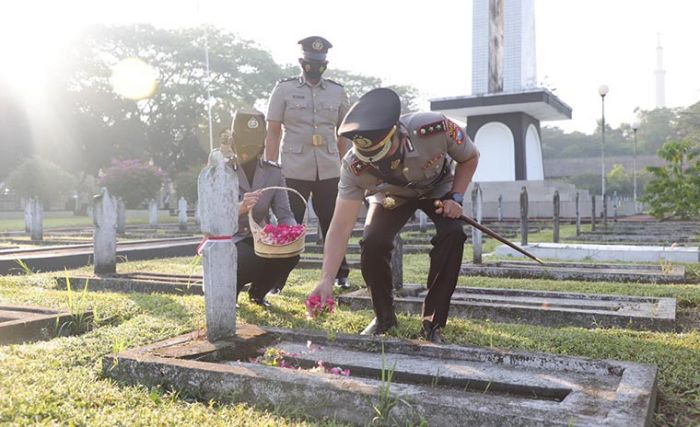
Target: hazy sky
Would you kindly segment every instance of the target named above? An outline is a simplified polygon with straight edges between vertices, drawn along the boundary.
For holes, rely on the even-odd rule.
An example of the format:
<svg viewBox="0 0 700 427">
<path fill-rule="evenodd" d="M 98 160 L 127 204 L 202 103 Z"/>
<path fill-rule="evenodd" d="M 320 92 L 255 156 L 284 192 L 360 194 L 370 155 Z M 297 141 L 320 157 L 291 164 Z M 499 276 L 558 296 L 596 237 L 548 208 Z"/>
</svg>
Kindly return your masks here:
<svg viewBox="0 0 700 427">
<path fill-rule="evenodd" d="M 256 1 L 182 0 L 72 0 L 38 2 L 24 1 L 3 2 L 0 12 L 0 78 L 21 79 L 40 71 L 41 55 L 21 56 L 26 47 L 47 51 L 43 57 L 60 54 L 59 42 L 78 32 L 82 26 L 95 23 L 120 24 L 143 22 L 166 27 L 189 26 L 204 22 L 231 29 L 244 38 L 255 40 L 281 63 L 296 63 L 298 52 L 297 40 L 308 35 L 322 35 L 335 44 L 329 55 L 330 66 L 380 77 L 388 84 L 409 84 L 419 88 L 424 99 L 471 94 L 471 0 L 435 0 L 419 2 L 396 2 L 373 0 L 306 2 L 260 0 Z M 606 119 L 613 125 L 632 120 L 634 107 L 653 108 L 657 33 L 661 33 L 666 73 L 666 93 L 667 107 L 685 106 L 700 100 L 700 55 L 696 54 L 700 37 L 700 0 L 536 0 L 536 17 L 538 82 L 546 79 L 548 86 L 557 88 L 555 93 L 573 108 L 573 121 L 551 122 L 568 130 L 592 131 L 600 114 L 600 99 L 596 90 L 602 82 L 611 87 L 606 102 Z"/>
</svg>

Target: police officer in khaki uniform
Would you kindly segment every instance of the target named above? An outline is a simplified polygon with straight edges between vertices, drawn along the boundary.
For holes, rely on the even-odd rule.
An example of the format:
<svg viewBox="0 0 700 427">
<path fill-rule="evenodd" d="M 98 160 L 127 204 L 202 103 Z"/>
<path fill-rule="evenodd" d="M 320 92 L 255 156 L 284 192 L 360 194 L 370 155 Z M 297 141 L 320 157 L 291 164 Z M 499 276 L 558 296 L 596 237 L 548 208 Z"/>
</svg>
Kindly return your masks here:
<svg viewBox="0 0 700 427">
<path fill-rule="evenodd" d="M 459 217 L 462 213 L 463 195 L 477 167 L 478 151 L 462 128 L 440 113 L 430 112 L 401 115 L 399 95 L 389 89 L 379 88 L 366 93 L 350 109 L 339 129 L 339 134 L 352 139 L 353 147 L 343 159 L 336 210 L 325 243 L 322 277 L 312 293 L 320 295 L 323 300 L 332 293 L 332 277 L 345 252 L 350 235 L 365 196 L 370 195 L 370 206 L 361 243 L 362 274 L 370 291 L 376 317 L 362 334 L 382 334 L 397 323 L 393 303 L 390 260 L 394 237 L 417 209 L 423 210 L 435 224 L 437 233 L 432 241 L 433 249 L 430 253 L 430 268 L 427 280 L 428 291 L 422 310 L 422 337 L 434 342 L 441 342 L 440 329 L 446 325 L 451 297 L 457 283 L 466 236 Z M 434 205 L 440 200 L 440 208 Z"/>
<path fill-rule="evenodd" d="M 232 131 L 223 137 L 224 143 L 230 134 L 237 164 L 237 171 L 239 183 L 239 219 L 238 230 L 232 239 L 236 244 L 238 257 L 237 266 L 237 290 L 239 294 L 244 284 L 250 283 L 249 298 L 253 303 L 266 307 L 271 306 L 264 296 L 275 286 L 282 287 L 290 272 L 298 264 L 299 256 L 272 259 L 259 257 L 255 254 L 248 216 L 248 212 L 252 209 L 253 219 L 258 223 L 270 223 L 270 210 L 275 216 L 279 224 L 295 225 L 296 222 L 290 208 L 288 193 L 282 190 L 272 190 L 263 192 L 259 190 L 273 186 L 286 186 L 281 169 L 277 164 L 262 159 L 265 136 L 265 117 L 260 111 L 237 111 L 234 117 Z"/>
<path fill-rule="evenodd" d="M 321 227 L 324 238 L 334 211 L 340 172 L 340 162 L 346 150 L 347 140 L 336 136 L 337 129 L 347 111 L 349 104 L 345 89 L 339 84 L 321 76 L 327 67 L 326 55 L 332 44 L 322 37 L 312 36 L 299 41 L 304 56 L 298 59 L 303 72 L 300 76 L 283 80 L 276 85 L 270 97 L 267 116 L 268 120 L 265 159 L 277 161 L 281 145 L 280 163 L 288 186 L 298 191 L 308 200 L 309 195 L 313 194 L 313 206 Z M 336 274 L 338 286 L 346 288 L 349 269 L 344 258 Z M 302 201 L 292 197 L 291 206 L 298 223 L 303 220 L 306 207 Z"/>
</svg>

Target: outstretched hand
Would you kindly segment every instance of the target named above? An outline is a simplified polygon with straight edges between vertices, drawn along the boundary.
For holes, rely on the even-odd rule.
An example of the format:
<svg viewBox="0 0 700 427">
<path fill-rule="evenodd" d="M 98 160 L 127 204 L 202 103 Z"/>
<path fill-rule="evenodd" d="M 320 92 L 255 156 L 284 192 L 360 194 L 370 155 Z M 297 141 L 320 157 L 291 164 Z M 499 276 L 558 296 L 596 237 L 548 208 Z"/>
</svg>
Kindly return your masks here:
<svg viewBox="0 0 700 427">
<path fill-rule="evenodd" d="M 329 311 L 332 311 L 334 303 L 328 304 L 328 301 L 333 301 L 333 289 L 332 282 L 319 281 L 315 288 L 310 293 L 306 301 L 307 315 L 312 318 L 315 318 L 318 313 L 318 308 L 317 306 L 320 302 L 322 310 L 324 305 L 330 305 Z"/>
</svg>

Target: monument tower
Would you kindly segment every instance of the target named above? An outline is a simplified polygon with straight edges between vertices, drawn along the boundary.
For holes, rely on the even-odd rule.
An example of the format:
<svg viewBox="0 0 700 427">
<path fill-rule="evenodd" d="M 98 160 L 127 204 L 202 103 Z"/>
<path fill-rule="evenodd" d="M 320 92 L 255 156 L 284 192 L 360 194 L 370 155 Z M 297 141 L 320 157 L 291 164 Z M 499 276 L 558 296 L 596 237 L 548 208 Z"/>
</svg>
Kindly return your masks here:
<svg viewBox="0 0 700 427">
<path fill-rule="evenodd" d="M 473 181 L 544 180 L 541 148 L 540 121 L 570 119 L 572 110 L 549 90 L 536 86 L 536 66 L 534 0 L 473 0 L 472 89 L 473 96 L 446 97 L 430 100 L 432 111 L 439 111 L 456 120 L 467 122 L 467 132 L 481 152 L 480 163 Z"/>
<path fill-rule="evenodd" d="M 657 45 L 656 50 L 657 68 L 655 71 L 655 78 L 656 82 L 655 93 L 655 108 L 665 108 L 666 105 L 665 100 L 665 71 L 663 67 L 663 49 L 661 45 L 661 39 L 660 34 L 657 34 Z"/>
</svg>

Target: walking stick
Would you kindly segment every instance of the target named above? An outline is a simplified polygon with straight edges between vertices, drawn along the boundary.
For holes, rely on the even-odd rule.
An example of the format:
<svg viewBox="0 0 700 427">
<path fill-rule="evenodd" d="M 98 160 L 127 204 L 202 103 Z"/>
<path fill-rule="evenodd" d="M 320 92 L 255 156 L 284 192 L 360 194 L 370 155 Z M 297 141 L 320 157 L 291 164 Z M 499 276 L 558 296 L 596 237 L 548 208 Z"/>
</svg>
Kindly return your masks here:
<svg viewBox="0 0 700 427">
<path fill-rule="evenodd" d="M 545 263 L 541 260 L 535 256 L 524 249 L 506 239 L 506 238 L 485 226 L 479 223 L 473 219 L 464 215 L 457 218 L 490 236 L 532 259 L 539 263 L 539 264 L 544 265 Z M 436 200 L 433 205 L 437 208 L 442 208 L 444 203 L 440 200 Z"/>
</svg>

